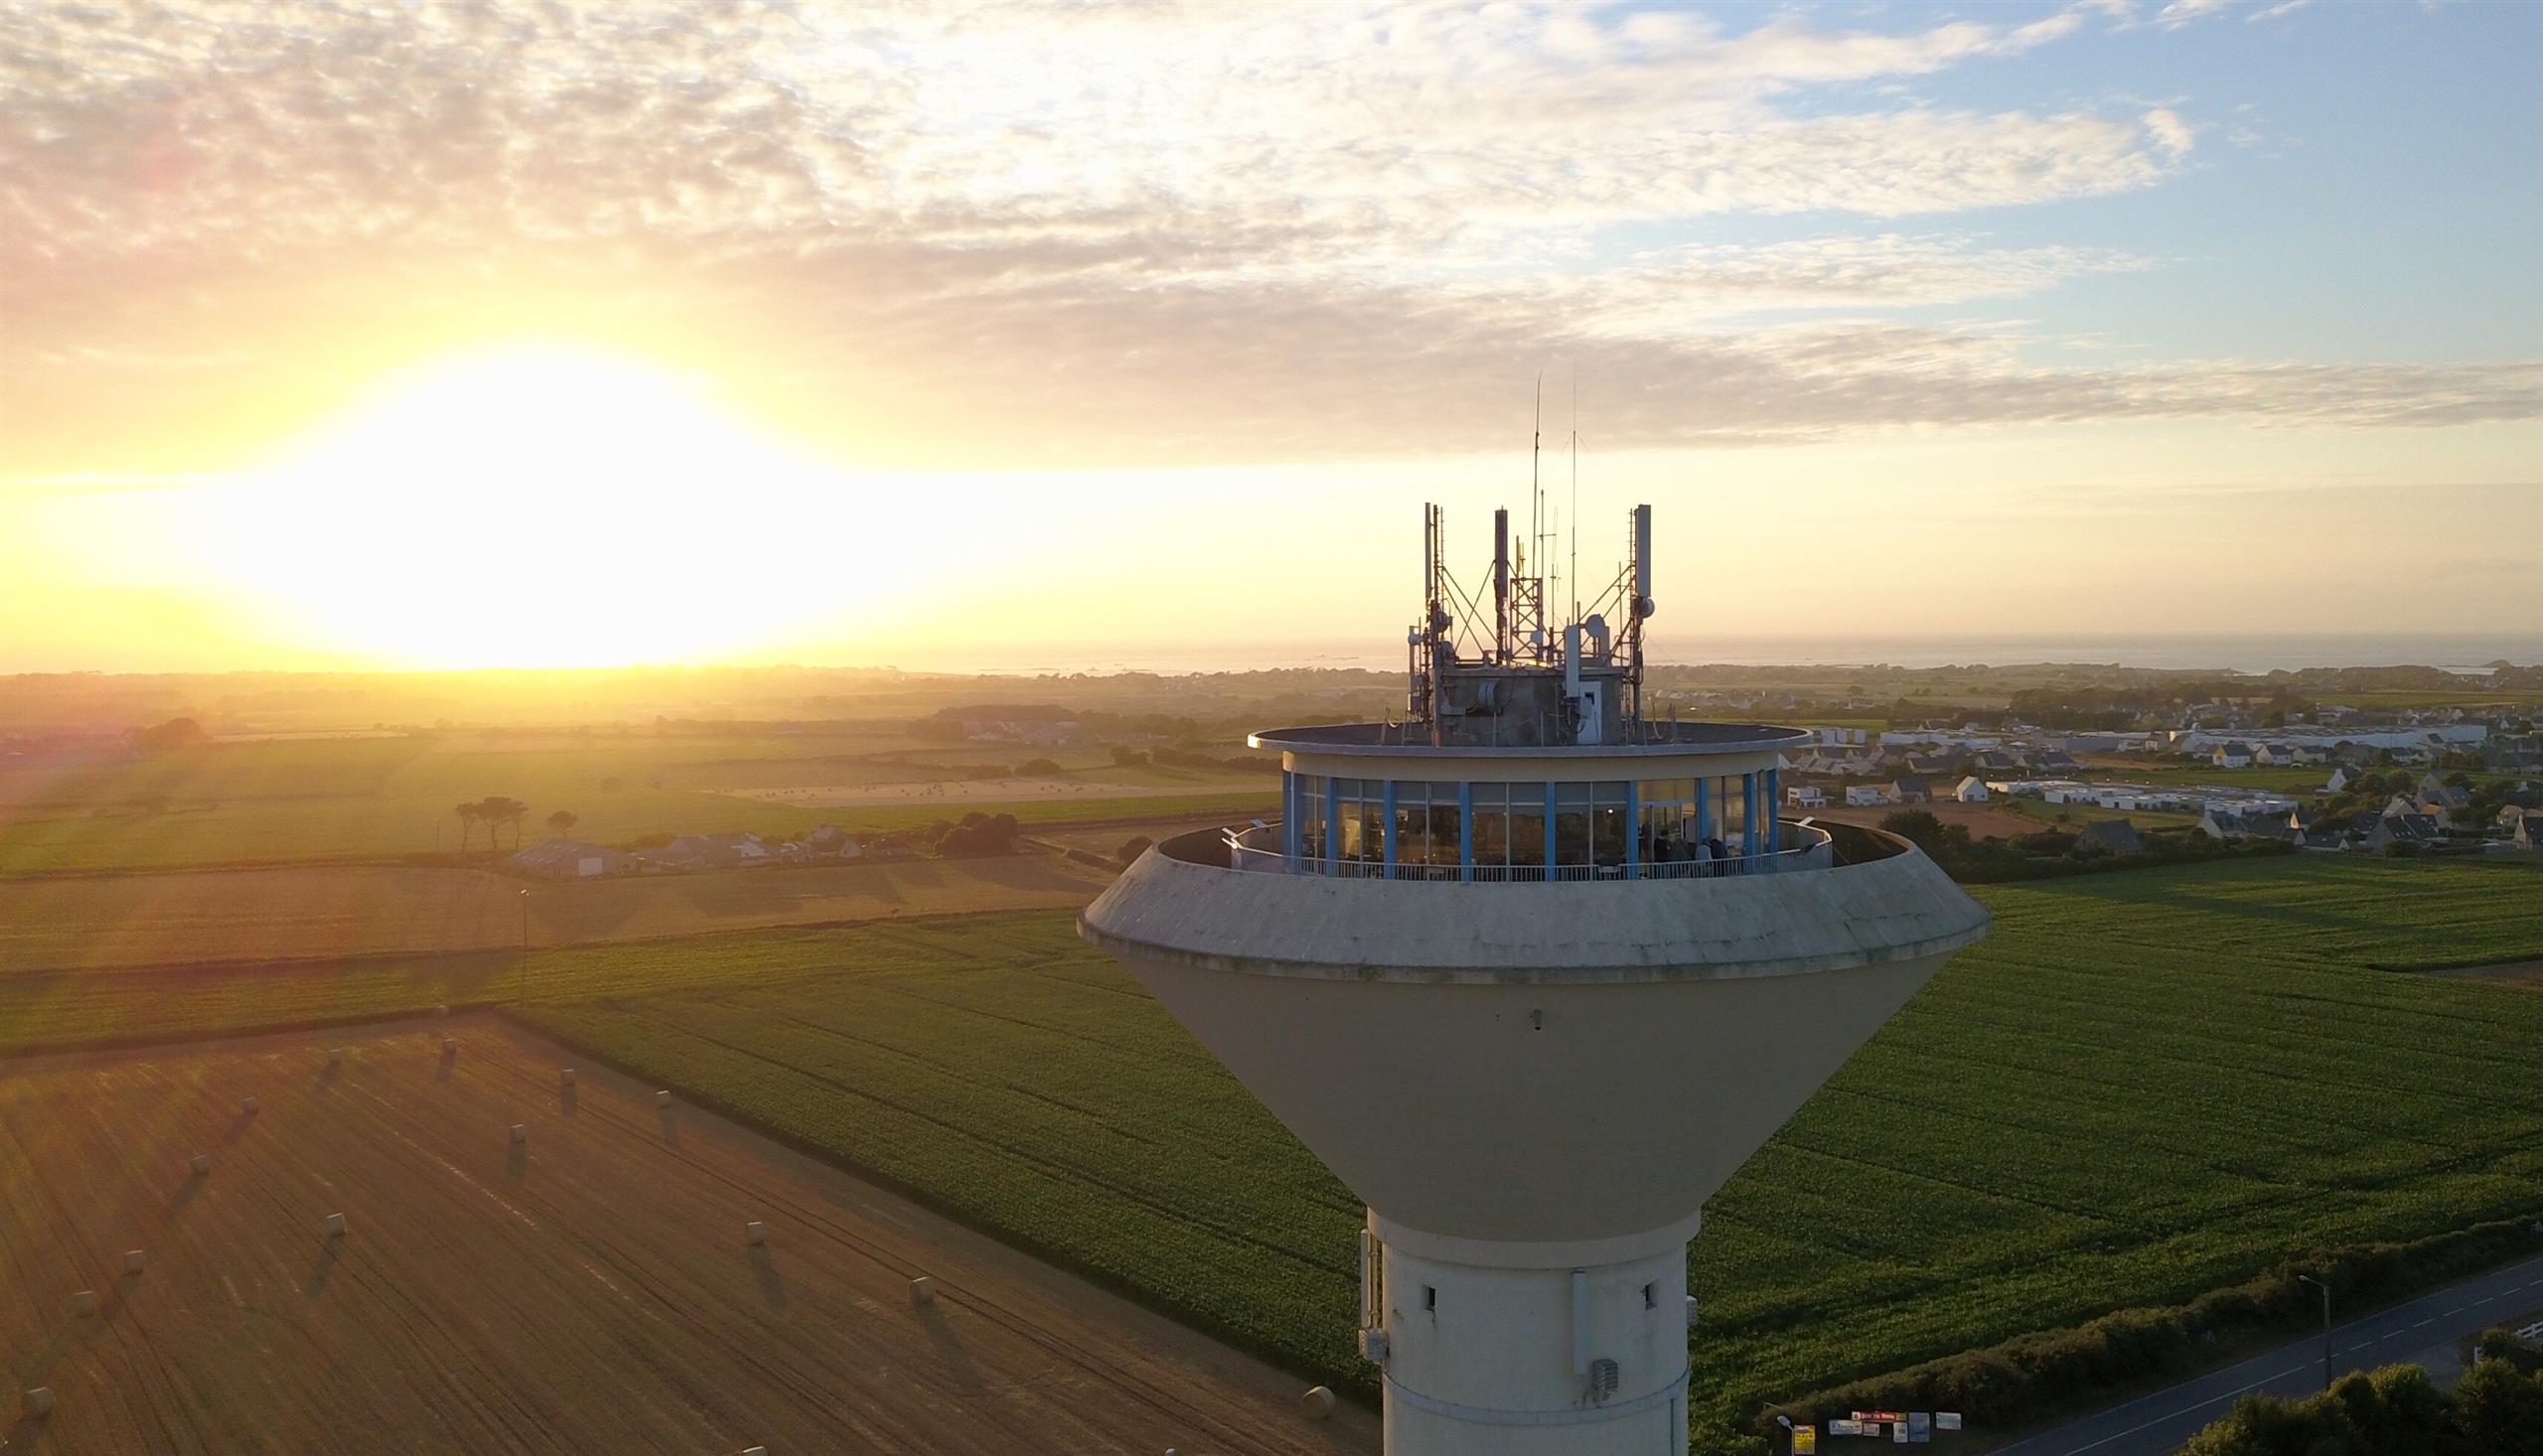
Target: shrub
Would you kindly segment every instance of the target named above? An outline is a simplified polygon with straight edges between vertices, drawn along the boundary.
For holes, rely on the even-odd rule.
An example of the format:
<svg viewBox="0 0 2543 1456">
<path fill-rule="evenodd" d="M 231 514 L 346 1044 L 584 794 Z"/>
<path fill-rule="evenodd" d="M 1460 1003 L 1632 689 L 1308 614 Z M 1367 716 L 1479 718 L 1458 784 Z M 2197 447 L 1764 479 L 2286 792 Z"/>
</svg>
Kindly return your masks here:
<svg viewBox="0 0 2543 1456">
<path fill-rule="evenodd" d="M 2328 1280 L 2340 1304 L 2380 1302 L 2532 1252 L 2537 1240 L 2533 1220 L 2491 1222 L 2410 1242 L 2354 1245 L 2270 1269 L 2241 1285 L 2211 1292 L 2185 1305 L 2121 1310 L 2073 1328 L 2022 1335 L 2004 1343 L 1827 1389 L 1766 1409 L 1756 1420 L 1759 1432 L 1771 1431 L 1775 1413 L 1812 1421 L 1857 1408 L 1959 1408 L 1973 1420 L 1996 1425 L 2020 1425 L 2090 1399 L 2112 1387 L 2193 1371 L 2220 1341 L 2310 1327 L 2319 1318 L 2319 1294 L 2296 1277 L 2300 1271 Z M 2268 1431 L 2296 1430 L 2315 1417 L 2270 1412 Z M 2216 1456 L 2280 1450 L 2275 1445 L 2195 1448 Z"/>
</svg>

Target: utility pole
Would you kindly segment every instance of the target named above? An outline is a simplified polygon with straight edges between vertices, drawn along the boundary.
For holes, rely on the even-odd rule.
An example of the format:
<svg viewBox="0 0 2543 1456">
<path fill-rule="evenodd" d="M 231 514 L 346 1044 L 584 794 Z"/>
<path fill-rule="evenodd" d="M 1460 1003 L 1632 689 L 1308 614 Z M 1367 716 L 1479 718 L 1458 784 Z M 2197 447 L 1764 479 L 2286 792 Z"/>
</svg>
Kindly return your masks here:
<svg viewBox="0 0 2543 1456">
<path fill-rule="evenodd" d="M 2323 1327 L 2323 1390 L 2328 1391 L 2333 1383 L 2333 1347 L 2331 1290 L 2326 1281 L 2299 1273 L 2300 1281 L 2316 1286 L 2321 1291 Z"/>
<path fill-rule="evenodd" d="M 525 979 L 527 955 L 529 947 L 529 889 L 524 888 L 519 893 L 522 912 L 522 954 L 520 958 L 520 970 L 517 977 L 517 1002 L 525 1000 Z"/>
</svg>

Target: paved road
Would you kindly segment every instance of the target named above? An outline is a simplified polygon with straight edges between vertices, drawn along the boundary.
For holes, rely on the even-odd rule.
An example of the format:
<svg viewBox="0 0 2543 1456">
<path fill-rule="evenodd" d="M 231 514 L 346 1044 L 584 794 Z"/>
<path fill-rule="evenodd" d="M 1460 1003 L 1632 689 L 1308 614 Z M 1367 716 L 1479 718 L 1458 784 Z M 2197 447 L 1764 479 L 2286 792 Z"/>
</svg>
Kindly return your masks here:
<svg viewBox="0 0 2543 1456">
<path fill-rule="evenodd" d="M 2300 1395 L 2319 1390 L 2323 1375 L 2319 1334 L 2001 1448 L 1994 1456 L 2164 1456 L 2225 1413 L 2247 1392 Z M 2543 1306 L 2543 1258 L 2536 1258 L 2447 1287 L 2398 1306 L 2333 1327 L 2334 1370 L 2339 1373 L 2408 1362 L 2514 1315 Z"/>
</svg>

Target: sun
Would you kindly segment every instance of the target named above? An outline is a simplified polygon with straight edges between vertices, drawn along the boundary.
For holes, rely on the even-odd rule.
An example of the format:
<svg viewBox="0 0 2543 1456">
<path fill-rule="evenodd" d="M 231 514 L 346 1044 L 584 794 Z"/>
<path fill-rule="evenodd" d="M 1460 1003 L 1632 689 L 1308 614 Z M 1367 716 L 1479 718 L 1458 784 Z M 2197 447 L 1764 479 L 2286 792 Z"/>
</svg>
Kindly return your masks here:
<svg viewBox="0 0 2543 1456">
<path fill-rule="evenodd" d="M 410 667 L 580 666 L 713 659 L 786 638 L 812 614 L 833 621 L 897 587 L 892 560 L 861 559 L 859 571 L 823 570 L 852 537 L 893 529 L 902 494 L 882 482 L 811 460 L 724 409 L 704 384 L 635 360 L 563 347 L 535 345 L 444 358 L 389 378 L 254 474 L 220 526 L 224 564 L 238 594 L 260 602 L 297 636 L 383 665 Z"/>
</svg>

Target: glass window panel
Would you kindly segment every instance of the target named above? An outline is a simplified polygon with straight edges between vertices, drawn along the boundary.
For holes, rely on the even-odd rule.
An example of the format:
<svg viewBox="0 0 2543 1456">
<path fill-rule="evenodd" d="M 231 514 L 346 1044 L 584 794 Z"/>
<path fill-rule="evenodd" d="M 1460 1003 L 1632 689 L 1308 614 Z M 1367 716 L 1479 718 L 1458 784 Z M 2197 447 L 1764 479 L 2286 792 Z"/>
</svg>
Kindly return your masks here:
<svg viewBox="0 0 2543 1456">
<path fill-rule="evenodd" d="M 1514 783 L 1508 785 L 1510 864 L 1518 866 L 1542 866 L 1546 858 L 1545 785 L 1538 783 Z"/>
<path fill-rule="evenodd" d="M 1613 805 L 1601 805 L 1592 811 L 1590 823 L 1592 862 L 1602 865 L 1622 865 L 1626 855 L 1627 819 L 1621 803 Z"/>
<path fill-rule="evenodd" d="M 1457 866 L 1461 863 L 1462 833 L 1460 810 L 1453 799 L 1444 804 L 1434 801 L 1427 808 L 1427 830 L 1428 862 L 1436 865 Z"/>
<path fill-rule="evenodd" d="M 1475 812 L 1473 824 L 1474 861 L 1478 865 L 1500 866 L 1510 862 L 1510 815 L 1506 809 L 1497 805 L 1488 809 L 1479 806 Z"/>
<path fill-rule="evenodd" d="M 1566 783 L 1557 785 L 1557 804 L 1559 809 L 1586 808 L 1592 801 L 1592 786 L 1584 783 Z"/>
<path fill-rule="evenodd" d="M 1590 844 L 1589 811 L 1585 808 L 1559 807 L 1556 819 L 1556 861 L 1558 865 L 1584 865 L 1590 862 Z"/>
<path fill-rule="evenodd" d="M 1407 804 L 1400 791 L 1396 816 L 1396 864 L 1420 864 L 1427 861 L 1426 834 L 1426 812 L 1419 803 Z"/>
</svg>

